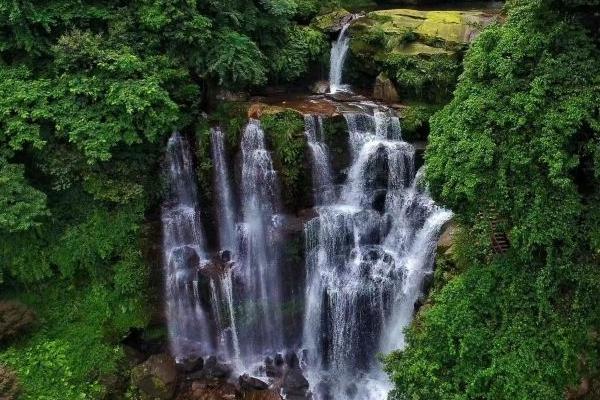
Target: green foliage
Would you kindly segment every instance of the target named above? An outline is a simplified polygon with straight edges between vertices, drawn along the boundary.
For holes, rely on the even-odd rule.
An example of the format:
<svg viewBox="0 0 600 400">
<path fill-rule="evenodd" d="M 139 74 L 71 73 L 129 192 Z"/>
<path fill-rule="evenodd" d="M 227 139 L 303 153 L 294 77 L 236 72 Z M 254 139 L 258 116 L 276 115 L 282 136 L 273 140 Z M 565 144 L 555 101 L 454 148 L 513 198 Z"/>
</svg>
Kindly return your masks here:
<svg viewBox="0 0 600 400">
<path fill-rule="evenodd" d="M 38 311 L 44 326 L 31 337 L 17 342 L 0 354 L 0 361 L 14 369 L 23 384 L 24 399 L 67 399 L 98 398 L 103 389 L 98 380 L 104 375 L 115 373 L 123 356 L 122 351 L 116 343 L 132 327 L 145 326 L 148 318 L 143 301 L 144 273 L 138 255 L 125 255 L 125 260 L 116 267 L 116 273 L 112 282 L 98 282 L 78 288 L 65 282 L 55 283 L 39 293 L 30 293 L 20 296 Z M 129 298 L 140 305 L 122 300 Z"/>
<path fill-rule="evenodd" d="M 408 141 L 417 140 L 422 140 L 426 139 L 426 135 L 429 130 L 429 119 L 440 107 L 435 105 L 424 103 L 412 103 L 402 110 L 402 133 L 403 139 Z"/>
<path fill-rule="evenodd" d="M 226 29 L 216 34 L 216 38 L 209 50 L 207 56 L 207 71 L 217 77 L 220 85 L 244 86 L 245 85 L 258 85 L 266 81 L 266 60 L 256 45 L 248 36 Z"/>
<path fill-rule="evenodd" d="M 270 60 L 272 64 L 272 70 L 276 77 L 284 81 L 292 81 L 303 75 L 307 70 L 311 62 L 318 61 L 321 56 L 326 53 L 329 46 L 323 33 L 309 27 L 294 27 L 290 28 L 286 35 L 288 39 L 283 47 L 274 52 Z"/>
<path fill-rule="evenodd" d="M 46 195 L 42 192 L 30 186 L 27 182 L 24 176 L 24 169 L 23 165 L 10 164 L 4 163 L 0 160 L 0 231 L 11 232 L 23 231 L 40 225 L 40 218 L 44 217 L 48 215 L 48 211 L 46 207 Z"/>
<path fill-rule="evenodd" d="M 282 194 L 285 204 L 292 207 L 296 206 L 303 195 L 304 185 L 301 185 L 302 179 L 309 175 L 306 173 L 304 160 L 306 145 L 306 140 L 304 134 L 304 122 L 302 117 L 294 111 L 288 110 L 279 113 L 264 115 L 261 119 L 261 123 L 266 134 L 267 139 L 274 151 L 274 160 L 282 182 Z"/>
<path fill-rule="evenodd" d="M 525 0 L 511 2 L 507 22 L 485 30 L 468 51 L 464 65 L 465 69 L 450 104 L 431 118 L 430 142 L 426 152 L 427 176 L 433 196 L 454 210 L 463 232 L 453 247 L 452 265 L 443 266 L 448 273 L 435 287 L 432 295 L 407 333 L 407 348 L 386 358 L 386 368 L 395 383 L 392 399 L 561 399 L 585 377 L 596 377 L 600 371 L 600 343 L 596 334 L 600 328 L 598 227 L 600 160 L 595 156 L 600 142 L 599 103 L 598 42 L 560 2 Z M 491 253 L 489 216 L 501 222 L 495 230 L 507 233 L 511 247 L 505 255 Z"/>
<path fill-rule="evenodd" d="M 460 64 L 458 59 L 454 55 L 416 56 L 409 56 L 398 53 L 392 53 L 384 61 L 384 69 L 394 80 L 398 86 L 400 92 L 405 94 L 409 97 L 440 103 L 449 98 L 454 88 L 460 72 Z"/>
</svg>

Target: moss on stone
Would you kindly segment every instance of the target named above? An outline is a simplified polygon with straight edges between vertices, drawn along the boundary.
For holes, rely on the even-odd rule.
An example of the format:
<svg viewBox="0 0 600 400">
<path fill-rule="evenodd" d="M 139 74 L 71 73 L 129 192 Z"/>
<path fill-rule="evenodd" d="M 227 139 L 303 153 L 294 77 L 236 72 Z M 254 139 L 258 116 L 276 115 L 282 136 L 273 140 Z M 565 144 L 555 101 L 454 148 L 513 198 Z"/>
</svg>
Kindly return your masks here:
<svg viewBox="0 0 600 400">
<path fill-rule="evenodd" d="M 459 74 L 463 51 L 480 30 L 494 20 L 493 16 L 482 11 L 424 11 L 408 9 L 392 9 L 372 12 L 354 22 L 351 27 L 350 58 L 346 75 L 352 84 L 369 87 L 379 73 L 386 72 L 400 90 L 401 100 L 421 100 L 439 103 L 446 101 L 453 89 Z"/>
<path fill-rule="evenodd" d="M 312 23 L 313 27 L 324 32 L 330 32 L 334 31 L 339 28 L 345 18 L 347 18 L 350 12 L 344 9 L 337 9 L 333 11 L 315 18 Z"/>
<path fill-rule="evenodd" d="M 276 169 L 279 173 L 281 184 L 282 199 L 287 210 L 295 212 L 311 203 L 311 192 L 305 189 L 310 187 L 310 173 L 306 151 L 307 146 L 304 131 L 304 120 L 301 114 L 295 111 L 287 109 L 279 112 L 265 113 L 261 115 L 261 123 L 265 132 L 268 147 L 273 150 L 273 160 Z"/>
</svg>

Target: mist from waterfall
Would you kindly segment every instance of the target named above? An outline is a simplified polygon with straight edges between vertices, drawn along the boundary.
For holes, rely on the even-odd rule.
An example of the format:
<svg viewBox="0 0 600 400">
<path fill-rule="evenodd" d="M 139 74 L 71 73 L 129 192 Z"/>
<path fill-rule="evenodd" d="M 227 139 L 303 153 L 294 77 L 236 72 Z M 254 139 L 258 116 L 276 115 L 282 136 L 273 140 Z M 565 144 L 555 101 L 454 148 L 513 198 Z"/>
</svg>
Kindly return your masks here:
<svg viewBox="0 0 600 400">
<path fill-rule="evenodd" d="M 347 85 L 343 85 L 342 81 L 344 64 L 346 60 L 350 42 L 347 30 L 348 30 L 351 21 L 347 21 L 342 28 L 336 41 L 332 43 L 332 46 L 330 55 L 330 59 L 329 82 L 330 92 L 331 94 L 350 89 Z"/>
<path fill-rule="evenodd" d="M 166 166 L 166 176 L 169 189 L 169 194 L 162 207 L 161 216 L 163 231 L 163 264 L 165 284 L 165 299 L 167 323 L 172 353 L 178 360 L 193 355 L 199 356 L 214 350 L 214 342 L 208 314 L 204 307 L 198 294 L 199 270 L 202 264 L 207 262 L 206 245 L 201 220 L 192 157 L 188 141 L 176 131 L 170 138 L 167 145 Z"/>
<path fill-rule="evenodd" d="M 423 293 L 424 282 L 432 273 L 435 246 L 440 229 L 451 216 L 450 212 L 436 206 L 415 179 L 413 146 L 402 140 L 399 121 L 389 110 L 376 108 L 370 113 L 346 113 L 352 160 L 345 183 L 335 201 L 317 208 L 318 216 L 307 223 L 305 228 L 307 280 L 305 314 L 303 337 L 308 356 L 308 377 L 316 399 L 384 399 L 389 388 L 389 382 L 375 359 L 375 354 L 401 348 L 404 344 L 403 330 L 411 320 L 416 302 Z"/>
</svg>

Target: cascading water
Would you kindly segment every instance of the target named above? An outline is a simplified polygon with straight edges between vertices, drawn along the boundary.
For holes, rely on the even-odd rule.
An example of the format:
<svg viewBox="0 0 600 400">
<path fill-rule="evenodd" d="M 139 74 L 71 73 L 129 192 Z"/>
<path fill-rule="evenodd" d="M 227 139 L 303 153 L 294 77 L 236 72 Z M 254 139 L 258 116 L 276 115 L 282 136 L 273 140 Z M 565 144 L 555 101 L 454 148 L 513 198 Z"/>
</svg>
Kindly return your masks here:
<svg viewBox="0 0 600 400">
<path fill-rule="evenodd" d="M 228 172 L 225 150 L 224 135 L 221 129 L 217 127 L 211 130 L 211 139 L 213 162 L 216 202 L 218 206 L 216 209 L 219 235 L 219 244 L 221 250 L 234 251 L 237 243 L 236 234 L 235 215 L 234 198 L 231 191 L 230 178 Z"/>
<path fill-rule="evenodd" d="M 165 300 L 169 334 L 172 354 L 179 359 L 194 355 L 203 355 L 214 350 L 214 343 L 207 312 L 202 304 L 198 291 L 199 270 L 206 261 L 205 241 L 201 225 L 193 163 L 188 143 L 179 133 L 174 133 L 168 141 L 167 150 L 167 177 L 169 188 L 169 195 L 162 208 L 161 217 L 163 228 L 163 264 L 165 280 Z"/>
<path fill-rule="evenodd" d="M 345 114 L 353 160 L 339 197 L 331 204 L 318 206 L 318 215 L 305 226 L 307 275 L 306 306 L 303 337 L 308 356 L 308 376 L 316 399 L 382 399 L 387 395 L 388 383 L 375 362 L 375 354 L 400 348 L 404 345 L 403 330 L 410 321 L 426 277 L 431 274 L 435 244 L 442 225 L 451 217 L 451 213 L 436 206 L 418 185 L 414 170 L 414 147 L 401 140 L 399 121 L 386 110 L 375 110 L 373 114 Z"/>
<path fill-rule="evenodd" d="M 281 350 L 283 346 L 281 304 L 281 279 L 279 253 L 277 243 L 277 214 L 279 199 L 279 191 L 276 172 L 273 167 L 272 159 L 266 148 L 263 130 L 258 120 L 251 119 L 247 125 L 243 134 L 241 143 L 242 153 L 242 189 L 241 200 L 243 215 L 243 222 L 240 226 L 239 266 L 235 270 L 235 277 L 240 283 L 239 296 L 244 301 L 240 305 L 243 313 L 242 320 L 238 327 L 242 354 L 257 355 Z"/>
<path fill-rule="evenodd" d="M 335 196 L 335 192 L 327 146 L 324 142 L 323 120 L 321 116 L 311 115 L 305 115 L 305 133 L 311 153 L 312 161 L 312 178 L 315 204 L 327 204 L 332 202 Z"/>
<path fill-rule="evenodd" d="M 215 193 L 217 206 L 216 211 L 218 226 L 220 251 L 221 255 L 219 265 L 212 275 L 210 283 L 211 303 L 218 333 L 219 347 L 226 356 L 236 362 L 240 360 L 241 354 L 234 308 L 232 269 L 235 263 L 231 259 L 237 244 L 234 199 L 232 194 L 225 151 L 224 135 L 219 127 L 211 129 L 212 160 L 213 158 Z"/>
<path fill-rule="evenodd" d="M 403 330 L 411 321 L 415 306 L 432 271 L 436 242 L 441 228 L 452 213 L 435 205 L 421 183 L 422 171 L 414 172 L 414 147 L 402 140 L 399 120 L 389 110 L 364 101 L 355 107 L 366 112 L 344 114 L 347 123 L 351 160 L 348 170 L 333 172 L 324 135 L 323 120 L 318 116 L 305 116 L 305 133 L 312 162 L 312 176 L 317 216 L 305 224 L 306 283 L 302 339 L 304 349 L 300 354 L 315 400 L 330 399 L 383 400 L 391 386 L 374 356 L 404 347 Z M 285 337 L 282 319 L 283 282 L 280 245 L 284 239 L 280 224 L 286 220 L 280 213 L 277 177 L 260 122 L 251 118 L 244 131 L 241 142 L 241 169 L 240 214 L 236 213 L 235 198 L 231 186 L 223 133 L 215 127 L 211 133 L 215 191 L 215 207 L 220 251 L 209 256 L 202 231 L 191 151 L 185 138 L 176 133 L 170 138 L 167 148 L 168 179 L 170 191 L 162 210 L 166 304 L 172 351 L 177 359 L 216 354 L 233 362 L 239 371 L 246 370 L 265 356 L 272 356 L 296 340 Z M 346 175 L 344 185 L 333 185 L 341 173 Z"/>
<path fill-rule="evenodd" d="M 342 84 L 343 69 L 347 55 L 348 49 L 349 49 L 350 39 L 347 32 L 351 21 L 348 21 L 343 27 L 340 32 L 336 41 L 332 45 L 330 56 L 330 64 L 329 79 L 330 93 L 335 93 L 341 91 L 348 90 L 348 86 Z"/>
</svg>

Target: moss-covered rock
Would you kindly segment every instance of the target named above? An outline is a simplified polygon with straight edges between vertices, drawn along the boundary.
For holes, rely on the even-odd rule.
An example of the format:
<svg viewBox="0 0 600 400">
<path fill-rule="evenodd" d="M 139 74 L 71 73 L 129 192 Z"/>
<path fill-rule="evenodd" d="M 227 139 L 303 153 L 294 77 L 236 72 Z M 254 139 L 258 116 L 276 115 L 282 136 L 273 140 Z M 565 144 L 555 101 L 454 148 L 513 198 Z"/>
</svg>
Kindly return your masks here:
<svg viewBox="0 0 600 400">
<path fill-rule="evenodd" d="M 351 38 L 350 50 L 351 54 L 347 74 L 349 81 L 355 85 L 370 86 L 375 82 L 375 77 L 384 72 L 391 78 L 398 89 L 404 101 L 408 99 L 442 103 L 450 96 L 459 74 L 462 55 L 467 46 L 485 26 L 495 20 L 494 14 L 483 11 L 424 11 L 408 9 L 392 9 L 372 12 L 354 22 L 350 28 Z"/>
<path fill-rule="evenodd" d="M 175 362 L 173 358 L 165 353 L 152 356 L 145 362 L 134 368 L 131 373 L 131 380 L 132 384 L 139 392 L 142 399 L 149 400 L 167 400 L 173 398 L 177 384 L 178 375 Z"/>
<path fill-rule="evenodd" d="M 344 9 L 338 9 L 323 15 L 316 17 L 313 21 L 312 26 L 317 29 L 322 31 L 331 33 L 332 32 L 339 31 L 343 26 L 351 17 L 351 13 Z"/>
<path fill-rule="evenodd" d="M 414 32 L 422 41 L 441 41 L 446 47 L 458 44 L 469 44 L 483 28 L 495 20 L 495 15 L 482 11 L 425 11 L 409 9 L 393 9 L 376 11 L 369 14 L 368 19 L 372 21 L 378 21 L 380 27 L 386 34 L 401 35 L 408 31 Z"/>
</svg>

